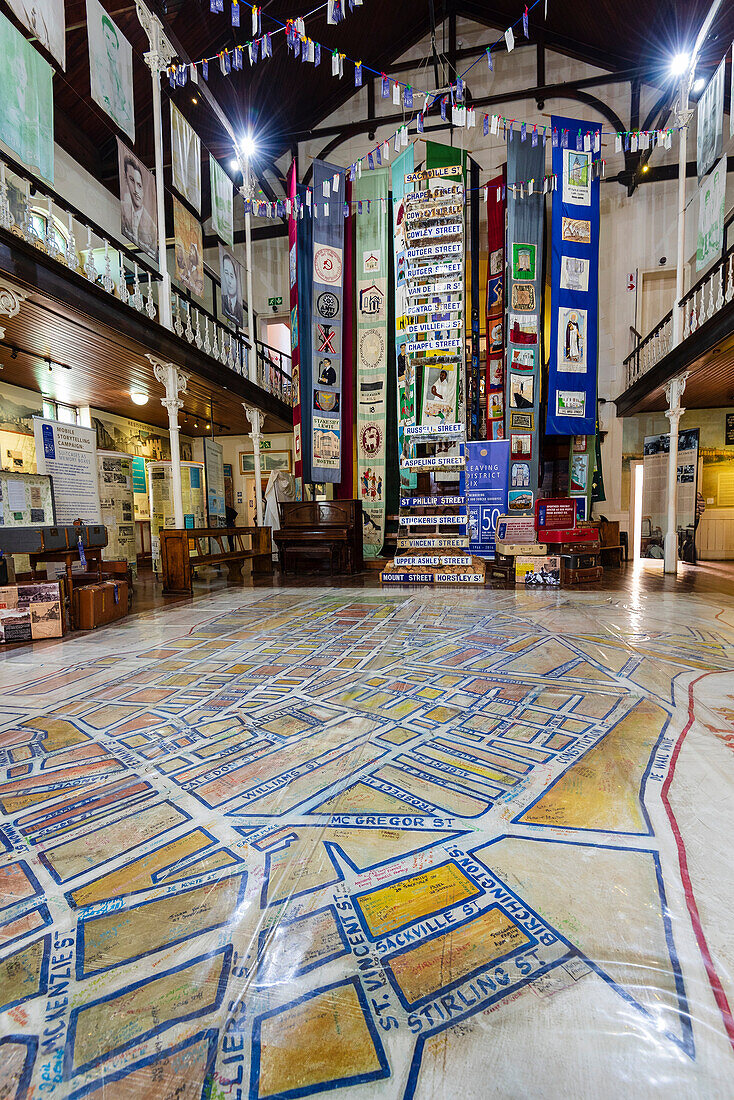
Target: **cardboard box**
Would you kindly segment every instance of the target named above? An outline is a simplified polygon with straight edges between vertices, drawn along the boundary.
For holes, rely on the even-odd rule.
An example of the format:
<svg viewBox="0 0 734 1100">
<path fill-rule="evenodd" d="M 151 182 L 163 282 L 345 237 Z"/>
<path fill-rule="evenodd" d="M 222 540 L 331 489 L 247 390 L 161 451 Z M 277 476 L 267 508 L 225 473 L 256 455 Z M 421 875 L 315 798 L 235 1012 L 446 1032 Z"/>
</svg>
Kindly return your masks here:
<svg viewBox="0 0 734 1100">
<path fill-rule="evenodd" d="M 561 561 L 558 555 L 544 557 L 530 556 L 516 557 L 515 576 L 516 585 L 521 584 L 527 587 L 559 587 L 561 580 Z"/>
</svg>

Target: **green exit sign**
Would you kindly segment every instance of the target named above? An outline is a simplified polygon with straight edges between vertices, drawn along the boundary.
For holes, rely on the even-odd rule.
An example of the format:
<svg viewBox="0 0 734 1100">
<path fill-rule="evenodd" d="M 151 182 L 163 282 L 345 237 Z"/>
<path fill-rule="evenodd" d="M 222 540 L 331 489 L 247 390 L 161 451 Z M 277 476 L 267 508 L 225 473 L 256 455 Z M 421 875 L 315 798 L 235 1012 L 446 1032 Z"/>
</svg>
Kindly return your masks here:
<svg viewBox="0 0 734 1100">
<path fill-rule="evenodd" d="M 281 306 L 283 300 L 281 295 L 277 297 L 270 297 L 268 300 L 268 305 L 275 308 Z"/>
</svg>

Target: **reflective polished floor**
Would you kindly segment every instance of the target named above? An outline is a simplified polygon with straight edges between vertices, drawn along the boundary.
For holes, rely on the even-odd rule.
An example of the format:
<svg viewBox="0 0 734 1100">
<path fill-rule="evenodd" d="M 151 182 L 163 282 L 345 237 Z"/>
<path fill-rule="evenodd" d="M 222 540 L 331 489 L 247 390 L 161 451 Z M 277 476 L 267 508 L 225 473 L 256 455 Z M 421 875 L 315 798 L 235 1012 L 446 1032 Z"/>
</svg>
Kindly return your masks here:
<svg viewBox="0 0 734 1100">
<path fill-rule="evenodd" d="M 631 567 L 597 591 L 379 590 L 371 578 L 349 587 L 230 588 L 148 611 L 111 628 L 6 653 L 0 669 L 0 1097 L 186 1100 L 291 1097 L 487 1098 L 734 1097 L 734 599 L 714 570 L 677 581 Z"/>
</svg>

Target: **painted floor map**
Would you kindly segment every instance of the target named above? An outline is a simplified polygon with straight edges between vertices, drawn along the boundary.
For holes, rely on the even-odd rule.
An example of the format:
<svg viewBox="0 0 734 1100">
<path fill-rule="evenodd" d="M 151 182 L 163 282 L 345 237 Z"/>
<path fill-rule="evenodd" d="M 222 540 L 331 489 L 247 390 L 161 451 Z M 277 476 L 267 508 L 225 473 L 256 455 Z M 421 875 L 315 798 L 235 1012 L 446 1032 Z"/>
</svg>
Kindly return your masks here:
<svg viewBox="0 0 734 1100">
<path fill-rule="evenodd" d="M 261 1100 L 330 1094 L 346 1098 L 616 1097 L 620 1096 L 733 1097 L 734 860 L 734 613 L 697 596 L 638 598 L 604 594 L 424 593 L 304 589 L 222 593 L 57 645 L 10 653 L 0 668 L 0 1098 Z"/>
</svg>

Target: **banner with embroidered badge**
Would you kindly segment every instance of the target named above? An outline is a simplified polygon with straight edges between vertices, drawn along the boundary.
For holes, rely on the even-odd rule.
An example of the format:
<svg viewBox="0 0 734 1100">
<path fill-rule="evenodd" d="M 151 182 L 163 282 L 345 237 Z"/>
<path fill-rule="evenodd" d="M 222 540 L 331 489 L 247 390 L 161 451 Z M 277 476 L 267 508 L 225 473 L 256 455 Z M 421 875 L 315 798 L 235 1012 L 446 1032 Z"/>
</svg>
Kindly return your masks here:
<svg viewBox="0 0 734 1100">
<path fill-rule="evenodd" d="M 490 181 L 487 188 L 488 257 L 486 303 L 486 376 L 485 385 L 487 428 L 488 440 L 501 440 L 504 436 L 504 341 L 505 227 L 506 202 L 505 197 L 505 170 L 501 174 Z"/>
<path fill-rule="evenodd" d="M 394 273 L 395 283 L 395 339 L 397 374 L 397 395 L 398 455 L 406 459 L 414 454 L 414 449 L 403 430 L 405 426 L 414 424 L 416 419 L 416 388 L 413 364 L 406 351 L 407 339 L 405 328 L 407 322 L 407 306 L 411 290 L 409 281 L 413 276 L 407 262 L 406 214 L 410 206 L 410 184 L 406 185 L 405 177 L 414 171 L 414 148 L 412 144 L 393 161 L 392 172 Z M 400 470 L 400 482 L 402 490 L 417 486 L 417 477 L 401 465 Z"/>
<path fill-rule="evenodd" d="M 353 200 L 362 203 L 362 215 L 356 219 L 356 252 L 355 273 L 357 316 L 357 436 L 358 492 L 362 502 L 364 557 L 373 558 L 380 554 L 384 539 L 386 504 L 386 469 L 388 297 L 387 292 L 388 262 L 388 179 L 386 169 L 365 174 L 353 183 Z"/>
<path fill-rule="evenodd" d="M 318 214 L 313 220 L 312 306 L 312 384 L 322 393 L 341 394 L 342 376 L 344 250 L 344 170 L 317 159 L 313 163 L 313 180 L 314 212 Z M 342 437 L 340 404 L 336 401 L 330 413 L 320 412 L 312 405 L 312 482 L 341 482 Z"/>
<path fill-rule="evenodd" d="M 601 145 L 601 125 L 555 117 L 551 118 L 554 137 L 552 164 L 560 186 L 553 196 L 551 278 L 551 327 L 546 431 L 549 435 L 594 435 L 596 418 L 598 319 L 599 184 L 595 163 L 599 161 Z"/>
<path fill-rule="evenodd" d="M 516 513 L 532 510 L 538 487 L 539 448 L 537 444 L 541 390 L 543 293 L 544 199 L 542 185 L 545 175 L 545 150 L 539 141 L 534 147 L 530 137 L 508 131 L 506 191 L 507 211 L 506 301 L 507 312 L 505 377 L 503 390 L 507 431 L 511 446 L 510 483 L 522 488 L 509 494 L 508 508 Z M 521 425 L 530 442 L 528 450 L 517 463 L 514 457 L 518 451 L 512 430 Z M 496 395 L 490 390 L 487 397 L 491 407 Z"/>
</svg>

